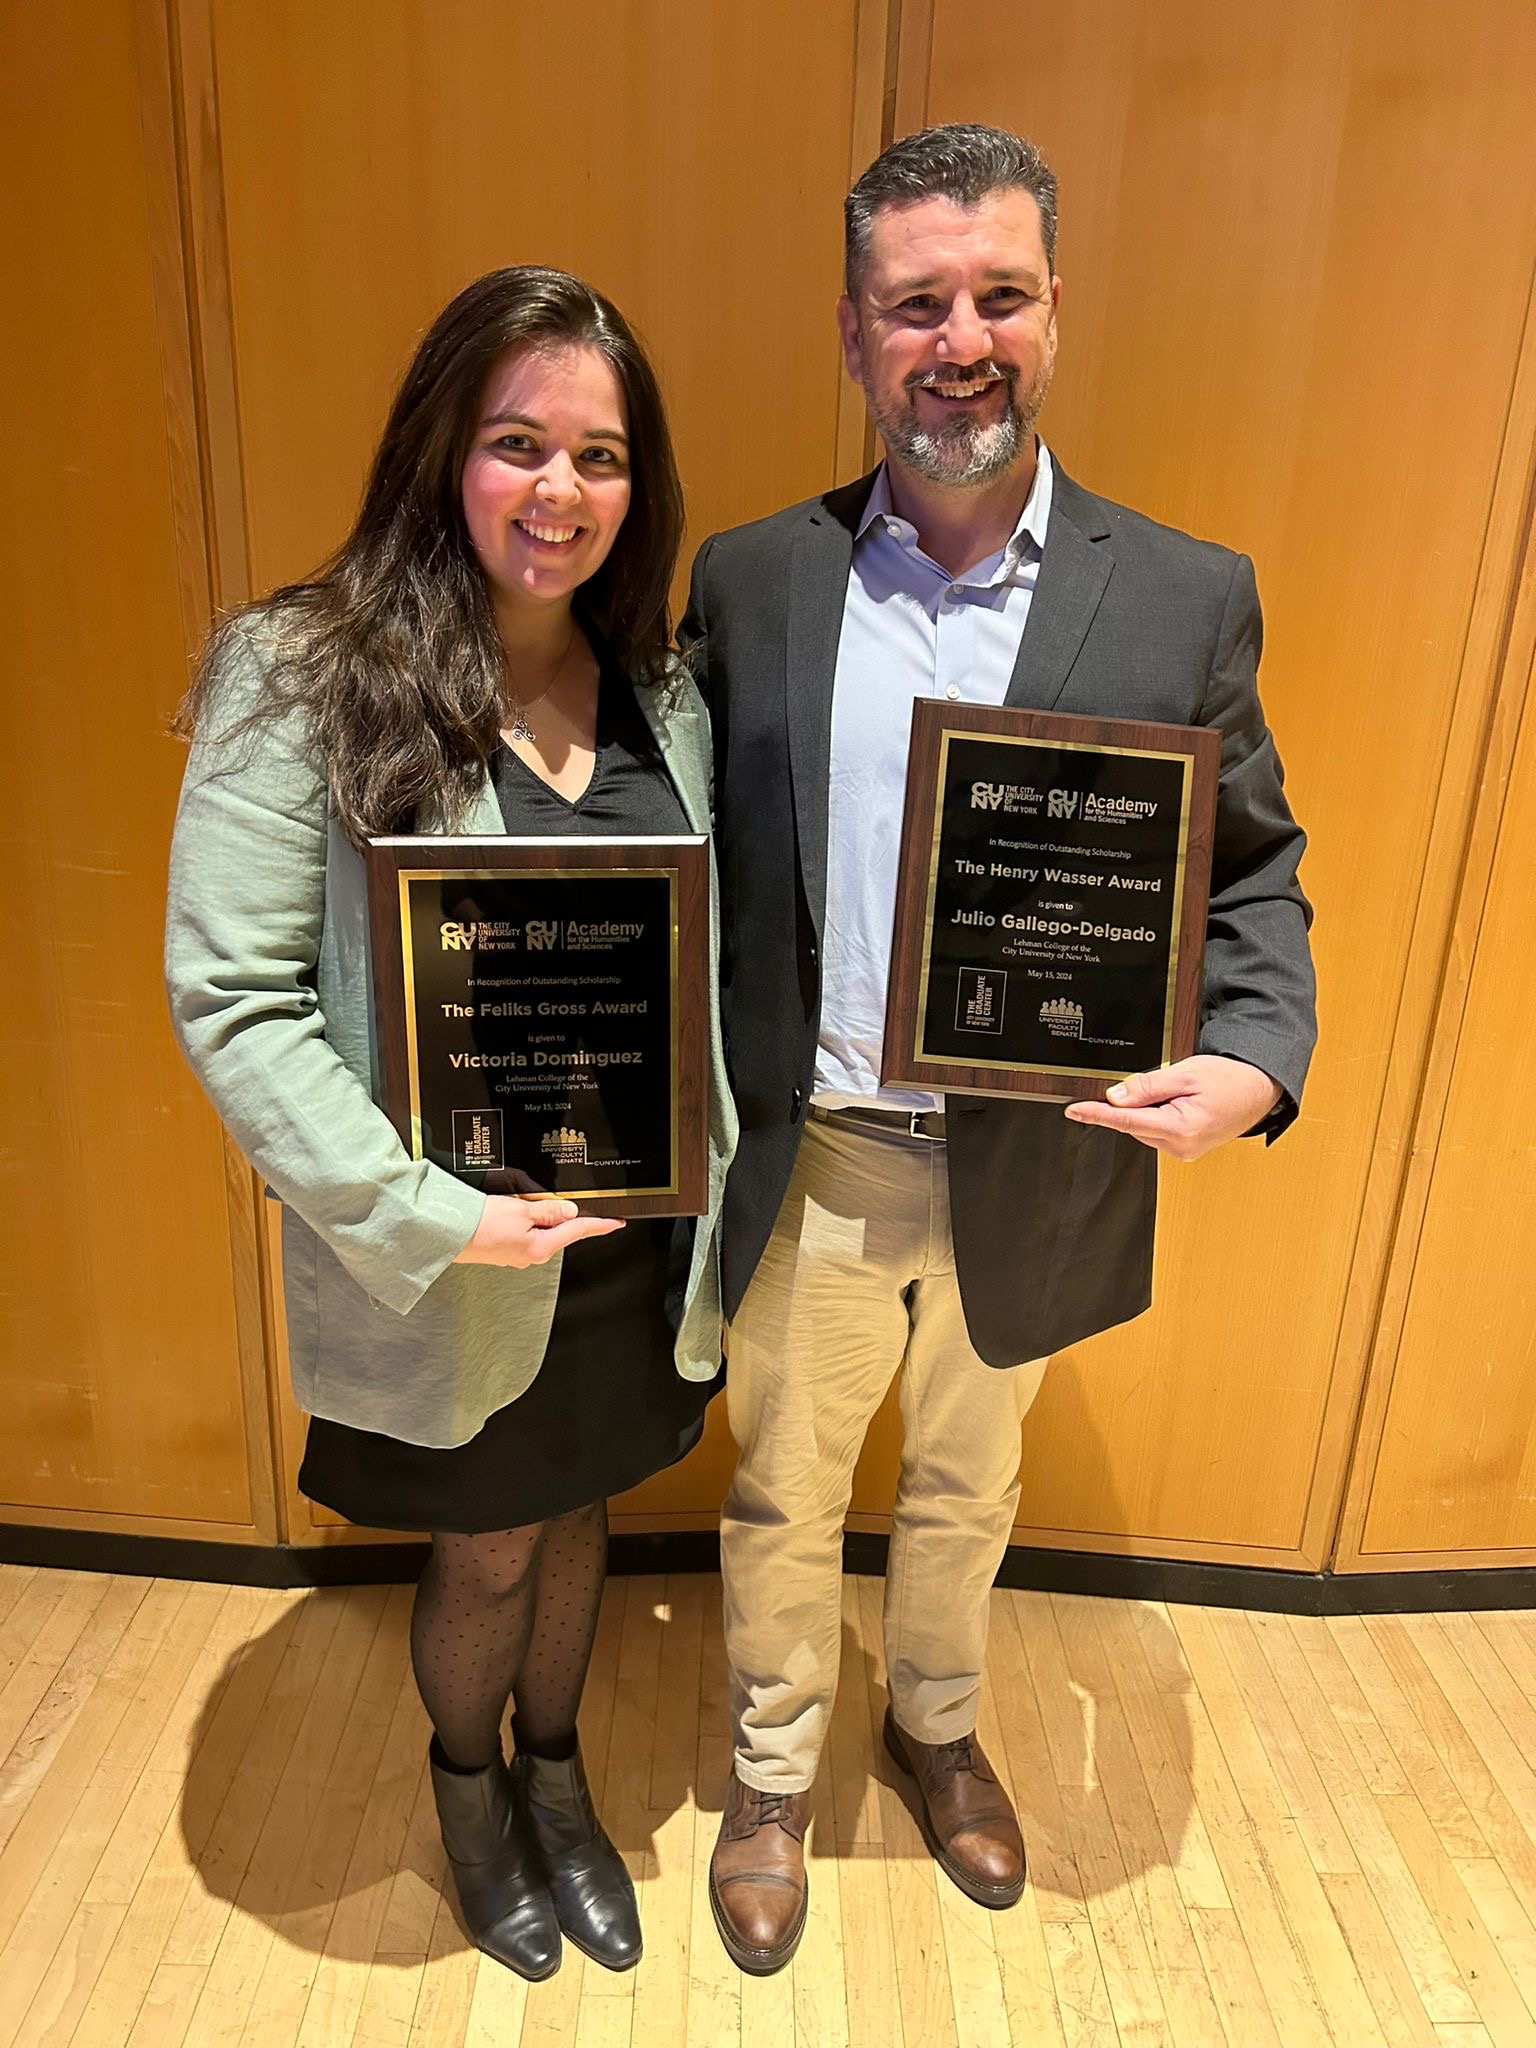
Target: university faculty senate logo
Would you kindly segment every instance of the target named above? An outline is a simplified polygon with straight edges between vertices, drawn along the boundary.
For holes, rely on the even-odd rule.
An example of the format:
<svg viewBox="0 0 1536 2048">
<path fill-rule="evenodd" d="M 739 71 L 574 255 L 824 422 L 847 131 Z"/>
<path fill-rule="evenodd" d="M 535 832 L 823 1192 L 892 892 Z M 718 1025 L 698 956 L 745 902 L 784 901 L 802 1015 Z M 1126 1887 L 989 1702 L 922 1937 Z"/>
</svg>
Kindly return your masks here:
<svg viewBox="0 0 1536 2048">
<path fill-rule="evenodd" d="M 560 1127 L 545 1134 L 541 1142 L 541 1150 L 550 1156 L 553 1164 L 584 1165 L 588 1163 L 587 1149 L 588 1143 L 587 1134 L 583 1131 L 568 1127 Z"/>
<path fill-rule="evenodd" d="M 1083 1033 L 1083 1011 L 1079 1004 L 1063 997 L 1041 1003 L 1039 1020 L 1053 1036 L 1081 1038 Z"/>
</svg>

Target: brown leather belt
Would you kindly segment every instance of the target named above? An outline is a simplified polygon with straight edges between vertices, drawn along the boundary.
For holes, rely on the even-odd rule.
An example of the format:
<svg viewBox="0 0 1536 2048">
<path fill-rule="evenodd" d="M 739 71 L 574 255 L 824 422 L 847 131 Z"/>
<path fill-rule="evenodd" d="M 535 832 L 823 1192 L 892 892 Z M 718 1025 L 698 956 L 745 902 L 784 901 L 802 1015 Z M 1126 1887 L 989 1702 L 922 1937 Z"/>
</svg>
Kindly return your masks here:
<svg viewBox="0 0 1536 2048">
<path fill-rule="evenodd" d="M 863 1125 L 886 1132 L 942 1142 L 946 1135 L 946 1120 L 943 1112 L 922 1112 L 853 1107 L 830 1109 L 812 1102 L 809 1114 L 816 1120 L 830 1123 Z"/>
</svg>

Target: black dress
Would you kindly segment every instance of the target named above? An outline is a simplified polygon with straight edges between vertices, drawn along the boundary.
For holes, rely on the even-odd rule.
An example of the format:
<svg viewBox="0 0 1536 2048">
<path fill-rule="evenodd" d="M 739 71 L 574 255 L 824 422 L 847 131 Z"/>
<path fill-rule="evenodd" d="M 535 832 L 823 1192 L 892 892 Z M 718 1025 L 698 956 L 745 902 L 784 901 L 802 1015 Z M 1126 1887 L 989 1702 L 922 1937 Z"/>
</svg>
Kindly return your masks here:
<svg viewBox="0 0 1536 2048">
<path fill-rule="evenodd" d="M 312 1417 L 298 1483 L 302 1492 L 361 1526 L 479 1534 L 549 1518 L 627 1489 L 686 1454 L 701 1434 L 705 1409 L 722 1381 L 688 1382 L 675 1371 L 673 1348 L 692 1243 L 692 1219 L 631 1219 L 622 1231 L 577 1243 L 565 1256 L 547 1349 L 535 1380 L 515 1401 L 491 1415 L 474 1438 L 450 1450 L 430 1448 Z M 599 688 L 595 765 L 588 787 L 574 803 L 563 798 L 503 744 L 494 765 L 493 781 L 509 836 L 686 834 L 690 828 L 629 682 L 605 666 Z"/>
</svg>

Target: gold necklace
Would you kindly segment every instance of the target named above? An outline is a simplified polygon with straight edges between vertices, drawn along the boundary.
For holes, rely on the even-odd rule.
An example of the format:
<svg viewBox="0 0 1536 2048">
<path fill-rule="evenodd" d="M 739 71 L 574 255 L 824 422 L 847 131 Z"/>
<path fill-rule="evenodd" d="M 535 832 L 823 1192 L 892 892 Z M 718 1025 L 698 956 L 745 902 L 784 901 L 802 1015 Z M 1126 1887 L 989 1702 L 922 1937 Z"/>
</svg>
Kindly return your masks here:
<svg viewBox="0 0 1536 2048">
<path fill-rule="evenodd" d="M 524 699 L 513 698 L 515 717 L 508 733 L 509 739 L 527 742 L 533 742 L 534 734 L 525 714 L 547 696 L 560 678 L 574 645 L 577 627 L 573 617 L 567 644 L 553 673 L 543 689 L 532 698 Z"/>
</svg>

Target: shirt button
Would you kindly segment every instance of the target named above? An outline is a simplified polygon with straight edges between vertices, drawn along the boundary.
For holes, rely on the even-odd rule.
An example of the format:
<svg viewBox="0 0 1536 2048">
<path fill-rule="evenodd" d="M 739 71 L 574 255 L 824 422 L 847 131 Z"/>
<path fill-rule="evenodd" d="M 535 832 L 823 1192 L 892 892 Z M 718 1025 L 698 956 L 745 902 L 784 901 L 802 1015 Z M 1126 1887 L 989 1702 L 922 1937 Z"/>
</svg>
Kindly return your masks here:
<svg viewBox="0 0 1536 2048">
<path fill-rule="evenodd" d="M 959 699 L 961 694 L 959 686 L 951 684 L 946 687 L 946 696 L 949 700 L 954 701 Z"/>
</svg>

